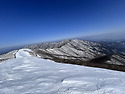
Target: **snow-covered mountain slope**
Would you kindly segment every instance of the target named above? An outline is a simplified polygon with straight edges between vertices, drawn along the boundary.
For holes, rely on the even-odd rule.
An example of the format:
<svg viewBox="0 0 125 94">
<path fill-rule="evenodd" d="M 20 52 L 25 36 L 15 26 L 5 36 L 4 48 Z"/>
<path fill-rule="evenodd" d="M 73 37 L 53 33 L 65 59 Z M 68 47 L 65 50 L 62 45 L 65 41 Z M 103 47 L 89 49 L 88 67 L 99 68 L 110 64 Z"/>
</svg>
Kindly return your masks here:
<svg viewBox="0 0 125 94">
<path fill-rule="evenodd" d="M 67 40 L 56 43 L 45 43 L 37 45 L 34 45 L 27 47 L 33 50 L 40 56 L 43 58 L 47 58 L 49 59 L 56 58 L 65 59 L 63 58 L 68 59 L 76 59 L 77 57 L 77 60 L 87 61 L 96 57 L 102 56 L 106 53 L 108 53 L 108 50 L 104 47 L 97 43 L 88 41 L 84 41 L 75 39 L 71 40 Z"/>
<path fill-rule="evenodd" d="M 22 50 L 24 49 L 20 50 L 16 53 L 16 57 L 15 59 L 11 59 L 0 63 L 0 94 L 124 94 L 125 88 L 125 73 L 123 72 L 114 71 L 105 69 L 87 67 L 83 66 L 74 65 L 57 63 L 53 61 L 47 60 L 42 59 L 37 57 L 33 57 L 30 53 L 32 53 L 32 51 L 25 49 L 26 50 Z"/>
<path fill-rule="evenodd" d="M 118 70 L 125 71 L 125 55 L 120 55 L 119 52 L 121 53 L 122 52 L 117 49 L 115 49 L 110 46 L 107 46 L 110 44 L 104 45 L 106 43 L 100 43 L 88 41 L 86 41 L 75 39 L 71 39 L 73 40 L 65 40 L 60 42 L 52 43 L 44 43 L 36 45 L 26 47 L 32 49 L 35 54 L 39 57 L 46 59 L 50 59 L 54 61 L 59 62 L 82 65 L 105 68 Z M 123 48 L 125 48 L 124 46 Z"/>
<path fill-rule="evenodd" d="M 5 54 L 1 55 L 0 56 L 0 62 L 10 59 L 22 57 L 26 57 L 30 55 L 35 56 L 37 55 L 30 49 L 20 49 L 18 50 L 14 50 Z M 25 50 L 25 54 L 24 52 Z M 27 53 L 26 54 L 26 52 L 27 52 Z"/>
<path fill-rule="evenodd" d="M 120 54 L 121 54 L 125 55 L 125 41 L 116 41 L 112 42 L 98 42 L 102 45 L 108 46 L 106 47 L 112 49 L 113 49 L 113 53 Z"/>
<path fill-rule="evenodd" d="M 119 65 L 124 65 L 125 67 L 125 56 L 123 55 L 117 54 L 115 54 L 111 56 L 111 60 L 107 61 L 107 63 Z"/>
<path fill-rule="evenodd" d="M 11 59 L 16 57 L 15 54 L 16 54 L 18 50 L 14 50 L 10 52 L 2 55 L 0 55 L 0 62 L 6 60 Z"/>
<path fill-rule="evenodd" d="M 120 47 L 122 47 L 122 49 L 124 49 L 124 42 L 117 42 L 121 44 L 118 45 L 122 45 L 119 47 L 116 47 L 116 50 L 115 47 L 111 44 L 107 43 L 107 44 L 103 42 L 103 43 L 92 42 L 90 41 L 85 41 L 75 39 L 71 40 L 65 40 L 60 42 L 50 43 L 44 43 L 36 45 L 25 47 L 31 50 L 28 50 L 29 53 L 34 56 L 40 57 L 44 59 L 49 59 L 55 61 L 55 62 L 66 63 L 81 65 L 89 66 L 93 67 L 97 67 L 110 69 L 122 71 L 125 71 L 125 59 L 124 50 L 123 51 L 118 49 L 120 49 Z M 15 54 L 17 53 L 18 50 L 16 50 L 11 52 L 0 56 L 0 62 L 6 60 L 13 58 L 17 57 L 16 56 Z M 19 52 L 18 52 L 19 54 L 23 54 Z M 26 56 L 27 56 L 27 54 L 23 55 Z"/>
</svg>

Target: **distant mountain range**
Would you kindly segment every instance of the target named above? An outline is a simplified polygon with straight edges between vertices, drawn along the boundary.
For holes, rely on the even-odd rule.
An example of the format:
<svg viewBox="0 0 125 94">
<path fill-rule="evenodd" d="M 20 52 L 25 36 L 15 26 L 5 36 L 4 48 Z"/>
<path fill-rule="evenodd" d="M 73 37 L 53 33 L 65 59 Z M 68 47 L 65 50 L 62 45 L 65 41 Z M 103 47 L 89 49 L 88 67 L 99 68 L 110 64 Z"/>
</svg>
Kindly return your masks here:
<svg viewBox="0 0 125 94">
<path fill-rule="evenodd" d="M 84 40 L 73 39 L 69 40 L 65 40 L 58 42 L 43 43 L 29 46 L 25 47 L 30 49 L 34 52 L 29 54 L 31 54 L 34 56 L 41 57 L 39 58 L 49 59 L 58 62 L 63 63 L 67 63 L 81 65 L 89 66 L 94 67 L 98 67 L 105 68 L 122 71 L 125 71 L 125 41 L 107 42 L 99 41 L 101 42 L 86 41 Z M 17 51 L 16 49 L 15 51 L 8 53 L 10 54 L 5 54 L 0 56 L 1 60 L 5 60 L 16 57 L 14 55 Z"/>
<path fill-rule="evenodd" d="M 125 32 L 125 31 L 121 31 L 117 32 L 106 32 L 108 33 L 104 32 L 106 33 L 96 34 L 86 36 L 76 37 L 79 39 L 84 40 L 97 41 L 111 41 L 109 42 L 114 41 L 114 42 L 119 41 L 125 41 L 125 36 L 124 38 Z"/>
<path fill-rule="evenodd" d="M 117 42 L 119 41 L 113 42 L 96 42 L 80 40 L 76 39 L 71 39 L 73 40 L 65 40 L 60 42 L 50 43 L 44 43 L 36 45 L 29 46 L 26 48 L 32 49 L 35 53 L 38 56 L 45 59 L 50 59 L 57 62 L 69 63 L 74 64 L 90 66 L 96 67 L 100 67 L 119 70 L 125 71 L 125 41 Z"/>
</svg>

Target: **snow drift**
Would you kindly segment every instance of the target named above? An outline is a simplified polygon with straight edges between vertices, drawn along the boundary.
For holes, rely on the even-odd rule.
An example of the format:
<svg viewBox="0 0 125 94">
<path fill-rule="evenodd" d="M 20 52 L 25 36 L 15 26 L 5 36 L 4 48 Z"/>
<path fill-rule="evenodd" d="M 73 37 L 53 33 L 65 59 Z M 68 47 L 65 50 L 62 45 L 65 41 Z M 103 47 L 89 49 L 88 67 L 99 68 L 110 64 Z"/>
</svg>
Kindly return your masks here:
<svg viewBox="0 0 125 94">
<path fill-rule="evenodd" d="M 26 50 L 22 49 L 16 53 L 16 57 L 15 59 L 11 59 L 0 63 L 0 94 L 124 94 L 125 88 L 125 73 L 123 72 L 114 71 L 105 69 L 87 67 L 83 66 L 74 65 L 57 63 L 49 60 L 45 60 L 37 57 L 34 57 L 30 54 L 31 50 L 25 49 Z"/>
</svg>

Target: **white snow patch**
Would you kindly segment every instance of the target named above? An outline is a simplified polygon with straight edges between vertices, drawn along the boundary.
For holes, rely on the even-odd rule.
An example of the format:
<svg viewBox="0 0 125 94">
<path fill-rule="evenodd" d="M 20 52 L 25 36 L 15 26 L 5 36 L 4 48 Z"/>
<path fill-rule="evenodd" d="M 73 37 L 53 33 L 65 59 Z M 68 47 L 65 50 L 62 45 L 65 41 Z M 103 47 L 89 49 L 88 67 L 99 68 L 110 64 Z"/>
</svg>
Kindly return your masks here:
<svg viewBox="0 0 125 94">
<path fill-rule="evenodd" d="M 17 52 L 16 57 L 18 58 L 5 61 L 1 63 L 0 64 L 0 94 L 124 94 L 125 88 L 125 73 L 123 72 L 114 71 L 105 69 L 98 68 L 94 68 L 82 66 L 66 64 L 57 63 L 49 60 L 45 60 L 40 58 L 34 57 L 29 54 L 27 49 L 22 49 Z"/>
<path fill-rule="evenodd" d="M 16 58 L 20 58 L 32 56 L 28 53 L 32 51 L 29 49 L 20 49 L 16 54 Z"/>
</svg>

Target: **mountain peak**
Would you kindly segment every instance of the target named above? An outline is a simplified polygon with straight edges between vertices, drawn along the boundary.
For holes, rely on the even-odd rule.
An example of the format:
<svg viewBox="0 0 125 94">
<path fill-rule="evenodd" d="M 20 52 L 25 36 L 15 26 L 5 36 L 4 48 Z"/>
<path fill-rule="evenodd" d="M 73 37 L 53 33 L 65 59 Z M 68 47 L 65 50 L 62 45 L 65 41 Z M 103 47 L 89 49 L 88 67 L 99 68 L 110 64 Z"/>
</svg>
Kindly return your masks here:
<svg viewBox="0 0 125 94">
<path fill-rule="evenodd" d="M 58 42 L 50 43 L 44 43 L 36 45 L 25 47 L 31 49 L 31 51 L 27 51 L 34 56 L 37 56 L 44 59 L 49 59 L 58 62 L 68 63 L 75 64 L 83 65 L 94 66 L 108 68 L 112 69 L 116 68 L 117 70 L 121 70 L 121 67 L 116 66 L 116 65 L 125 66 L 125 58 L 124 53 L 125 55 L 124 48 L 125 44 L 120 42 L 110 43 L 100 43 L 89 41 L 82 40 L 76 39 L 69 39 L 71 40 L 66 40 Z M 5 60 L 12 58 L 15 58 L 15 53 L 18 51 L 13 51 L 15 52 L 9 52 L 11 53 L 7 54 L 0 56 L 0 57 L 2 61 Z M 18 56 L 28 56 L 25 54 L 19 53 L 22 54 Z M 109 68 L 108 65 L 110 64 L 111 64 Z M 118 47 L 115 46 L 117 45 Z M 110 67 L 113 66 L 112 68 Z M 116 48 L 113 48 L 114 47 Z M 3 58 L 4 56 L 4 59 Z M 115 68 L 114 66 L 115 65 Z"/>
</svg>

